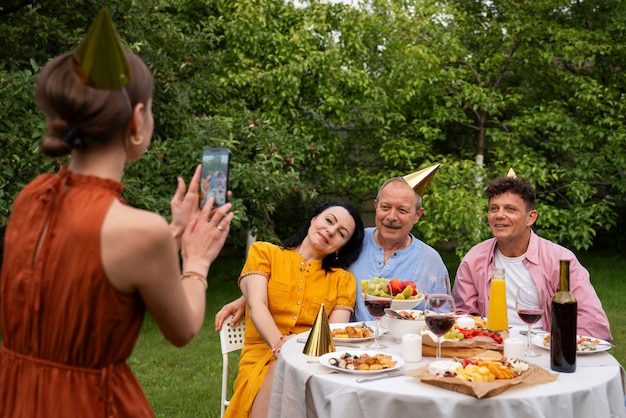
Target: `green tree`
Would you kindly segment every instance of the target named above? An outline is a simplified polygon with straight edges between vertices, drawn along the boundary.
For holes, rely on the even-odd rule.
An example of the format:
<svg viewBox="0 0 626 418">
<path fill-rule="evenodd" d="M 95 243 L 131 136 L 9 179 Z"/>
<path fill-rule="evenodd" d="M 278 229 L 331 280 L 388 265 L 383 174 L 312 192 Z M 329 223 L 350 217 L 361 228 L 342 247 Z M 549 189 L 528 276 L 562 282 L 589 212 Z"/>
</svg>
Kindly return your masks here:
<svg viewBox="0 0 626 418">
<path fill-rule="evenodd" d="M 241 244 L 248 230 L 264 240 L 284 236 L 318 200 L 340 199 L 369 204 L 377 187 L 390 176 L 403 175 L 438 162 L 443 164 L 425 195 L 426 215 L 415 232 L 434 246 L 454 245 L 460 254 L 488 235 L 483 187 L 489 178 L 506 173 L 510 167 L 536 184 L 540 204 L 539 233 L 573 248 L 589 248 L 597 231 L 614 229 L 626 212 L 624 85 L 625 5 L 619 0 L 576 2 L 541 0 L 535 2 L 459 0 L 366 0 L 356 6 L 308 1 L 299 6 L 283 0 L 110 0 L 106 3 L 125 44 L 144 58 L 155 75 L 155 134 L 148 154 L 125 170 L 126 198 L 132 204 L 166 214 L 177 176 L 190 177 L 204 146 L 225 146 L 232 149 L 231 187 L 237 214 L 233 238 Z M 0 6 L 0 112 L 0 139 L 3 150 L 0 177 L 0 229 L 4 228 L 13 197 L 26 181 L 62 162 L 41 159 L 37 143 L 46 128 L 33 100 L 35 74 L 50 57 L 76 46 L 101 6 L 101 1 L 49 2 L 11 2 L 21 7 Z"/>
<path fill-rule="evenodd" d="M 596 230 L 615 226 L 619 212 L 624 210 L 625 127 L 621 115 L 624 111 L 623 72 L 616 64 L 624 59 L 624 2 L 593 2 L 576 3 L 550 0 L 527 3 L 511 1 L 485 2 L 459 0 L 450 2 L 454 7 L 452 26 L 465 50 L 460 61 L 448 63 L 453 70 L 456 89 L 451 89 L 449 96 L 455 108 L 464 110 L 470 127 L 476 132 L 473 142 L 478 163 L 485 157 L 493 173 L 503 174 L 512 166 L 518 174 L 530 178 L 537 188 L 540 214 L 537 227 L 540 234 L 578 249 L 591 247 Z M 463 121 L 457 120 L 447 126 L 455 131 Z M 472 143 L 469 139 L 465 148 L 469 150 Z"/>
<path fill-rule="evenodd" d="M 540 234 L 577 249 L 590 247 L 596 231 L 613 227 L 624 208 L 624 128 L 620 114 L 623 110 L 622 70 L 617 64 L 623 56 L 623 5 L 617 1 L 583 8 L 549 0 L 530 4 L 514 2 L 453 1 L 442 3 L 395 1 L 371 1 L 342 20 L 341 34 L 346 38 L 345 51 L 357 66 L 368 68 L 365 92 L 370 94 L 354 105 L 354 124 L 371 133 L 352 138 L 354 149 L 369 150 L 362 158 L 374 169 L 358 175 L 359 180 L 406 173 L 437 161 L 445 161 L 426 196 L 426 208 L 437 222 L 420 222 L 418 231 L 430 242 L 441 246 L 451 240 L 461 254 L 479 240 L 489 235 L 485 220 L 485 200 L 482 191 L 488 178 L 504 174 L 512 167 L 535 184 L 539 194 L 540 214 L 537 229 Z"/>
</svg>

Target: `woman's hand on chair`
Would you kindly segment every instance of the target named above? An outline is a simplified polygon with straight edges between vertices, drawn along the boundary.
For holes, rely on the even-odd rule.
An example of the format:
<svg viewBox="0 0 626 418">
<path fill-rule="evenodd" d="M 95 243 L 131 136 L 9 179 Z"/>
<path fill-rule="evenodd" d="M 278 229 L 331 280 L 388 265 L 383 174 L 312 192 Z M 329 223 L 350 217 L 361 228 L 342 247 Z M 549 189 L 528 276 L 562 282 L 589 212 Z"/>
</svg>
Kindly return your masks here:
<svg viewBox="0 0 626 418">
<path fill-rule="evenodd" d="M 241 297 L 225 305 L 219 310 L 215 316 L 215 328 L 218 332 L 222 328 L 224 321 L 231 315 L 233 316 L 229 325 L 233 326 L 244 316 L 245 310 L 245 299 L 242 295 Z"/>
</svg>

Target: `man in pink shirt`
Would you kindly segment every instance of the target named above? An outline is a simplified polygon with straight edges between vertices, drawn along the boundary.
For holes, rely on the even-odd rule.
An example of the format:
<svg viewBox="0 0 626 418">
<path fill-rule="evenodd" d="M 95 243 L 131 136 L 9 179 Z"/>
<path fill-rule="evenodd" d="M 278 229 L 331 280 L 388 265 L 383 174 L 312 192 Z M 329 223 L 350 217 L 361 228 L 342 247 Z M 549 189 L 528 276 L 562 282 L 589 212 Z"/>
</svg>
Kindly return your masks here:
<svg viewBox="0 0 626 418">
<path fill-rule="evenodd" d="M 488 219 L 490 228 L 494 237 L 476 245 L 465 255 L 457 271 L 453 292 L 458 313 L 463 313 L 486 316 L 490 292 L 492 271 L 495 266 L 505 268 L 509 325 L 523 325 L 515 310 L 515 293 L 518 287 L 535 285 L 538 289 L 543 290 L 547 301 L 541 325 L 544 330 L 550 331 L 550 300 L 558 289 L 559 281 L 559 260 L 565 259 L 570 260 L 570 289 L 574 294 L 578 302 L 578 312 L 577 325 L 579 334 L 603 339 L 608 341 L 612 340 L 608 318 L 603 310 L 602 305 L 590 281 L 589 273 L 580 263 L 570 250 L 536 235 L 532 228 L 538 216 L 535 207 L 535 191 L 528 181 L 517 177 L 499 177 L 492 181 L 485 192 L 489 200 Z"/>
</svg>

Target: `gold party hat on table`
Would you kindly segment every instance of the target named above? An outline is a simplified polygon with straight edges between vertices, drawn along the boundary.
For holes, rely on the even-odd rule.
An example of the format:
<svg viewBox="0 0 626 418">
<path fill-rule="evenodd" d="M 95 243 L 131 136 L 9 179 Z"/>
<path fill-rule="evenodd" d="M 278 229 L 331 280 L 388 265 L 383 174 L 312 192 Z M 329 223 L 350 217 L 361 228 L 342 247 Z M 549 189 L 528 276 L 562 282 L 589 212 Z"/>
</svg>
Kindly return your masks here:
<svg viewBox="0 0 626 418">
<path fill-rule="evenodd" d="M 320 308 L 304 348 L 303 353 L 310 356 L 320 356 L 327 353 L 335 351 L 334 343 L 332 337 L 326 313 L 324 309 L 323 303 Z"/>
<path fill-rule="evenodd" d="M 407 175 L 403 177 L 406 182 L 412 187 L 419 196 L 423 195 L 427 187 L 437 171 L 440 165 L 441 164 L 436 164 L 432 166 Z"/>
<path fill-rule="evenodd" d="M 88 33 L 83 41 L 74 53 L 74 69 L 84 84 L 100 90 L 118 90 L 126 86 L 130 80 L 131 72 L 129 64 L 115 27 L 107 10 L 103 8 L 90 28 Z"/>
</svg>

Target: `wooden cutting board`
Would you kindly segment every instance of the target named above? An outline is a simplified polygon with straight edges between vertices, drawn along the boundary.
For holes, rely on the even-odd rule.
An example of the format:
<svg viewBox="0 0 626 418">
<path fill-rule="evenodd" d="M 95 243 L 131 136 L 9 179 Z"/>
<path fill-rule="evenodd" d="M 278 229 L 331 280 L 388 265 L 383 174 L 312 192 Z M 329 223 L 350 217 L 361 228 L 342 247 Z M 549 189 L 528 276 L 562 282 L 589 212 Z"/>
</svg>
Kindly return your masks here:
<svg viewBox="0 0 626 418">
<path fill-rule="evenodd" d="M 446 347 L 442 347 L 441 352 L 441 357 L 452 358 L 461 358 L 461 359 L 473 357 L 481 353 L 485 352 L 485 348 L 466 348 Z M 423 356 L 432 357 L 436 357 L 436 348 L 428 345 L 422 345 L 422 352 Z"/>
</svg>

